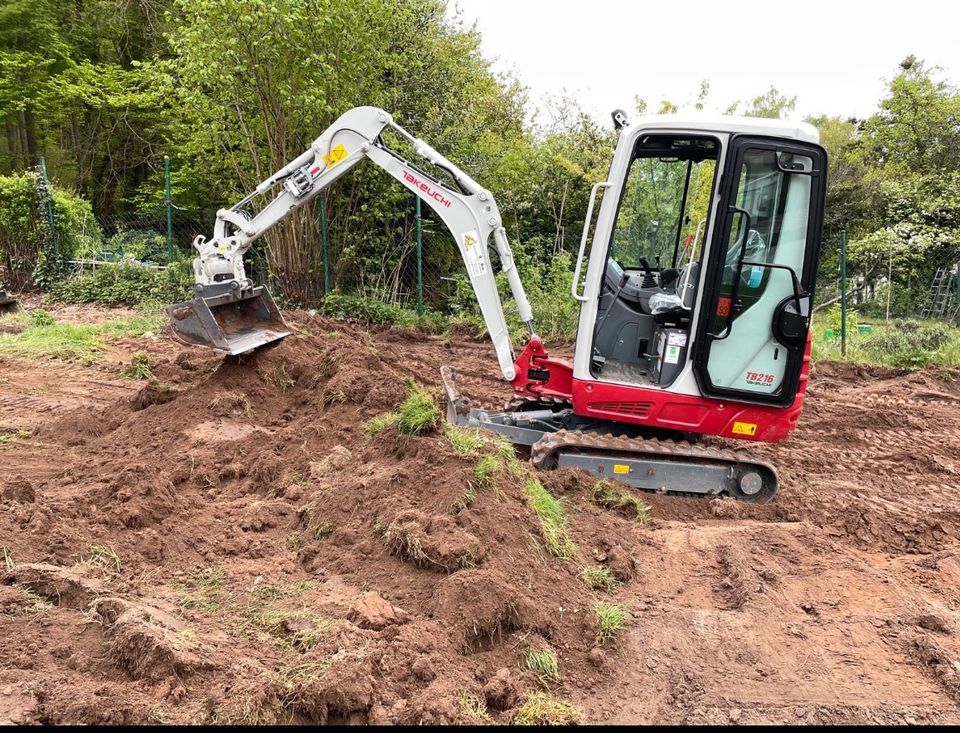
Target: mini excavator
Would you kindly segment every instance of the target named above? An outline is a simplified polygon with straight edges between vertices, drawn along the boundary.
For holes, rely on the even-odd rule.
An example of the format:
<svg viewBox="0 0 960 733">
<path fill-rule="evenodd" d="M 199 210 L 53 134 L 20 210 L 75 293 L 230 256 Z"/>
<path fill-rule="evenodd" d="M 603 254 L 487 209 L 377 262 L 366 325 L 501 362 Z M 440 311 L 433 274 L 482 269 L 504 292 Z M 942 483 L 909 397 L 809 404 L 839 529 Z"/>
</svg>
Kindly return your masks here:
<svg viewBox="0 0 960 733">
<path fill-rule="evenodd" d="M 235 356 L 285 337 L 290 333 L 268 290 L 247 278 L 242 257 L 257 238 L 365 160 L 370 160 L 423 200 L 449 228 L 464 263 L 503 376 L 516 394 L 500 411 L 476 407 L 460 391 L 455 367 L 441 368 L 451 423 L 489 429 L 530 450 L 532 464 L 540 468 L 573 467 L 647 491 L 698 497 L 726 496 L 754 502 L 770 501 L 777 489 L 777 473 L 770 463 L 741 449 L 701 439 L 708 436 L 758 442 L 782 442 L 795 427 L 801 412 L 809 372 L 811 307 L 821 243 L 827 159 L 815 128 L 805 123 L 735 117 L 651 116 L 629 123 L 621 110 L 612 115 L 619 134 L 607 179 L 592 185 L 569 292 L 581 306 L 573 361 L 551 356 L 540 339 L 494 196 L 431 146 L 404 130 L 385 110 L 363 106 L 344 113 L 301 154 L 229 209 L 218 211 L 213 239 L 196 238 L 195 299 L 168 308 L 174 332 L 183 340 Z M 513 349 L 495 278 L 493 252 L 530 335 L 519 355 Z M 388 132 L 405 142 L 432 167 L 429 175 L 389 147 L 383 136 Z M 271 197 L 252 217 L 244 208 L 258 197 Z"/>
</svg>

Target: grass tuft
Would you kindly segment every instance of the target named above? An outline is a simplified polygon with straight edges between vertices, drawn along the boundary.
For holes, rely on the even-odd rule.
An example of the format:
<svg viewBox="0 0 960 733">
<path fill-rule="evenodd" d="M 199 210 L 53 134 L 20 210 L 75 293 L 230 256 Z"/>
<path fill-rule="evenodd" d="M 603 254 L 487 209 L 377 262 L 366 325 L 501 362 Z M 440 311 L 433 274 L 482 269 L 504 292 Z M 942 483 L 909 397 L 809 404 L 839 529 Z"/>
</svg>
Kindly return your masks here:
<svg viewBox="0 0 960 733">
<path fill-rule="evenodd" d="M 279 639 L 290 643 L 302 651 L 308 651 L 316 647 L 324 635 L 334 627 L 336 620 L 321 616 L 310 609 L 302 608 L 297 610 L 262 610 L 252 614 L 251 621 L 255 628 Z"/>
<path fill-rule="evenodd" d="M 512 723 L 516 725 L 578 725 L 584 723 L 584 714 L 581 709 L 557 698 L 547 693 L 538 691 L 529 693 L 524 697 L 522 704 L 513 717 Z"/>
<path fill-rule="evenodd" d="M 20 591 L 24 596 L 27 602 L 25 607 L 25 611 L 30 614 L 41 614 L 46 612 L 53 608 L 53 604 L 45 598 L 26 587 L 20 586 Z"/>
<path fill-rule="evenodd" d="M 497 456 L 503 460 L 509 472 L 515 477 L 521 476 L 523 471 L 523 464 L 517 456 L 513 445 L 507 440 L 501 437 L 497 437 L 495 451 Z"/>
<path fill-rule="evenodd" d="M 530 501 L 531 506 L 538 517 L 541 525 L 541 530 L 548 552 L 561 559 L 570 559 L 576 554 L 576 547 L 567 530 L 568 521 L 562 505 L 559 500 L 548 491 L 539 480 L 529 476 L 525 483 L 525 491 Z"/>
<path fill-rule="evenodd" d="M 521 664 L 522 669 L 534 672 L 537 676 L 541 684 L 546 684 L 549 682 L 558 682 L 560 679 L 558 659 L 555 652 L 547 646 L 538 650 L 530 649 L 525 655 Z"/>
<path fill-rule="evenodd" d="M 194 609 L 209 613 L 216 613 L 220 611 L 223 605 L 225 598 L 224 582 L 226 578 L 226 573 L 224 569 L 219 567 L 210 567 L 189 575 L 185 581 L 179 581 L 174 584 L 180 589 L 179 605 L 181 609 Z"/>
<path fill-rule="evenodd" d="M 85 557 L 81 555 L 76 564 L 96 568 L 108 572 L 115 572 L 119 573 L 122 569 L 122 560 L 118 553 L 109 545 L 98 543 L 90 543 L 88 549 L 90 554 Z"/>
<path fill-rule="evenodd" d="M 15 430 L 11 431 L 0 431 L 0 445 L 13 443 L 26 438 L 30 436 L 30 432 L 26 430 Z"/>
<path fill-rule="evenodd" d="M 451 514 L 455 515 L 465 510 L 474 504 L 476 500 L 476 492 L 473 486 L 468 483 L 467 489 L 459 496 L 454 501 L 451 508 Z"/>
<path fill-rule="evenodd" d="M 157 704 L 150 708 L 148 715 L 148 722 L 155 725 L 167 725 L 171 723 L 169 715 L 163 705 Z"/>
<path fill-rule="evenodd" d="M 371 441 L 388 428 L 396 425 L 399 419 L 399 414 L 392 412 L 383 413 L 368 420 L 363 425 L 367 441 Z"/>
<path fill-rule="evenodd" d="M 464 717 L 470 722 L 485 724 L 489 724 L 493 722 L 487 710 L 485 701 L 480 697 L 466 690 L 459 690 L 457 697 L 461 711 Z"/>
<path fill-rule="evenodd" d="M 407 398 L 398 407 L 398 415 L 397 426 L 400 433 L 407 435 L 422 435 L 436 430 L 442 419 L 441 413 L 432 396 L 424 388 L 410 387 Z"/>
<path fill-rule="evenodd" d="M 587 566 L 581 571 L 579 576 L 586 586 L 593 590 L 611 591 L 620 585 L 620 582 L 608 569 L 594 566 Z"/>
<path fill-rule="evenodd" d="M 121 377 L 129 379 L 138 380 L 151 379 L 153 375 L 152 369 L 154 365 L 152 359 L 146 351 L 141 350 L 134 353 L 131 358 L 131 364 L 127 367 L 122 368 L 120 372 Z"/>
<path fill-rule="evenodd" d="M 614 481 L 608 480 L 602 480 L 595 483 L 592 492 L 592 498 L 595 503 L 606 508 L 627 513 L 633 517 L 635 521 L 644 526 L 649 526 L 651 519 L 651 507 L 634 491 Z"/>
<path fill-rule="evenodd" d="M 478 455 L 482 449 L 484 443 L 483 439 L 478 430 L 472 429 L 464 428 L 448 423 L 444 427 L 444 434 L 454 451 L 463 455 Z"/>
<path fill-rule="evenodd" d="M 8 573 L 15 569 L 15 564 L 11 548 L 4 546 L 2 548 L 2 555 L 5 569 Z"/>
<path fill-rule="evenodd" d="M 486 454 L 480 458 L 473 470 L 473 475 L 479 488 L 497 488 L 497 475 L 500 471 L 502 466 L 500 459 L 495 454 Z"/>
<path fill-rule="evenodd" d="M 628 622 L 629 614 L 625 607 L 598 600 L 594 604 L 594 611 L 598 629 L 597 640 L 598 644 L 602 645 L 608 642 L 621 632 Z"/>
</svg>

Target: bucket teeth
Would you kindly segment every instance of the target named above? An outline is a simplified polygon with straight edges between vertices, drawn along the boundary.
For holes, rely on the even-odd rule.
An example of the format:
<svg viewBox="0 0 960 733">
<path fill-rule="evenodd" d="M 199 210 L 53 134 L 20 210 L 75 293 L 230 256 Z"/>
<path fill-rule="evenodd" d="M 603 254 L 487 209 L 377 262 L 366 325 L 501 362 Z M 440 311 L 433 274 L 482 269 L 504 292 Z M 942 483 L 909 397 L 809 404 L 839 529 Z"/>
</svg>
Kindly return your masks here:
<svg viewBox="0 0 960 733">
<path fill-rule="evenodd" d="M 210 295 L 198 295 L 192 300 L 174 304 L 167 309 L 172 329 L 177 337 L 186 343 L 210 348 L 217 352 L 232 355 L 243 354 L 290 335 L 289 329 L 267 289 L 261 285 L 247 290 L 222 292 Z"/>
</svg>

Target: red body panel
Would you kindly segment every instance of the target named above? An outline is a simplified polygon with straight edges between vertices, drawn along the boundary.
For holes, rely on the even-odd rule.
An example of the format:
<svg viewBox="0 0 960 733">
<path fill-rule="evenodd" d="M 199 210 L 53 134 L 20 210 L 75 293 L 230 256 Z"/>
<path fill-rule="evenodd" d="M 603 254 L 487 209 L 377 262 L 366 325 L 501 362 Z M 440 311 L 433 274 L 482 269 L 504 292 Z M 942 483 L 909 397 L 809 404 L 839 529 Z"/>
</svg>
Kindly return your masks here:
<svg viewBox="0 0 960 733">
<path fill-rule="evenodd" d="M 511 385 L 518 394 L 535 397 L 540 395 L 570 400 L 576 415 L 670 430 L 765 442 L 783 441 L 795 427 L 801 413 L 809 376 L 811 339 L 808 335 L 797 393 L 793 403 L 787 407 L 751 404 L 726 399 L 678 394 L 664 390 L 603 382 L 574 379 L 572 364 L 564 360 L 550 358 L 540 340 L 533 337 L 514 364 L 518 373 Z M 537 379 L 548 374 L 546 379 Z"/>
</svg>

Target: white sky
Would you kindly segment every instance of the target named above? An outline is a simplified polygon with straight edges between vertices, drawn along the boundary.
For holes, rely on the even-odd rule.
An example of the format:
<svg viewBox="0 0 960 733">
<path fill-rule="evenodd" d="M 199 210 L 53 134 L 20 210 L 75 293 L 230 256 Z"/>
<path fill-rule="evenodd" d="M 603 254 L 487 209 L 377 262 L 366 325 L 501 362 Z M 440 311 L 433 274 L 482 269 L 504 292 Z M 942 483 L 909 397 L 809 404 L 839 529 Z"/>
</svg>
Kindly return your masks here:
<svg viewBox="0 0 960 733">
<path fill-rule="evenodd" d="M 663 97 L 679 104 L 692 103 L 703 78 L 711 83 L 709 104 L 721 110 L 731 102 L 756 96 L 775 86 L 788 97 L 797 96 L 796 116 L 821 113 L 862 117 L 871 114 L 901 59 L 912 53 L 931 65 L 941 66 L 949 79 L 960 73 L 960 6 L 948 0 L 914 0 L 890 2 L 743 0 L 722 3 L 699 0 L 579 0 L 450 0 L 450 15 L 459 10 L 466 26 L 476 21 L 483 38 L 483 55 L 494 60 L 495 71 L 512 71 L 529 89 L 534 103 L 563 90 L 570 91 L 597 120 L 609 124 L 609 112 L 620 106 L 632 117 L 635 94 L 647 100 L 654 109 Z"/>
</svg>

